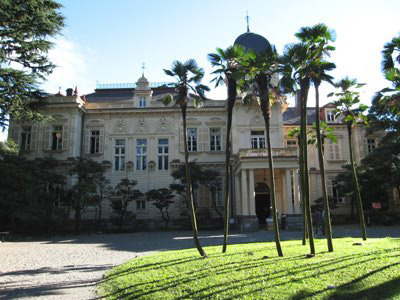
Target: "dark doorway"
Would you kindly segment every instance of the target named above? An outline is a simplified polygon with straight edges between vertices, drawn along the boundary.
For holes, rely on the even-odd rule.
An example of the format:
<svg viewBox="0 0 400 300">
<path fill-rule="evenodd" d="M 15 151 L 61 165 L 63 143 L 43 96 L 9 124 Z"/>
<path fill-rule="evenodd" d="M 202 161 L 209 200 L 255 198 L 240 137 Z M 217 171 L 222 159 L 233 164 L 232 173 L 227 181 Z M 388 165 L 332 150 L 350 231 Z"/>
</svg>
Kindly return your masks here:
<svg viewBox="0 0 400 300">
<path fill-rule="evenodd" d="M 271 213 L 270 205 L 271 207 L 270 198 L 270 190 L 268 186 L 268 185 L 263 182 L 259 182 L 255 184 L 255 195 L 256 213 L 259 223 L 262 226 L 266 224 L 266 219 L 270 217 Z"/>
<path fill-rule="evenodd" d="M 268 194 L 257 194 L 255 195 L 256 209 L 256 214 L 260 225 L 265 225 L 266 223 L 266 219 L 270 217 L 271 213 L 270 206 L 270 195 Z"/>
</svg>

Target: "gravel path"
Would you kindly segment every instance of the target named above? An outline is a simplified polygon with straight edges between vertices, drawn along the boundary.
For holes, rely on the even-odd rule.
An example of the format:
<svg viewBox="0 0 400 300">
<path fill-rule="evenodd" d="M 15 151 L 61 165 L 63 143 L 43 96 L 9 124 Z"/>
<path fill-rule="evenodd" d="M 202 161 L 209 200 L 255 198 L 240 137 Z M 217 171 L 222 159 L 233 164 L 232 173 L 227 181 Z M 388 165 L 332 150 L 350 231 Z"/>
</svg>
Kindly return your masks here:
<svg viewBox="0 0 400 300">
<path fill-rule="evenodd" d="M 95 299 L 95 287 L 105 271 L 117 265 L 136 257 L 159 251 L 192 248 L 193 244 L 190 232 L 148 232 L 146 233 L 114 234 L 104 234 L 57 237 L 45 240 L 20 242 L 4 242 L 0 244 L 0 299 L 18 299 L 39 297 L 49 299 Z M 229 243 L 241 243 L 273 240 L 272 232 L 255 232 L 257 233 L 241 234 L 235 233 L 230 236 Z M 400 237 L 400 225 L 390 227 L 380 227 L 368 228 L 369 237 L 383 237 L 387 236 Z M 221 245 L 222 237 L 218 231 L 213 232 L 201 232 L 202 245 Z M 337 236 L 359 236 L 359 231 L 355 226 L 334 228 Z M 282 239 L 297 239 L 301 237 L 301 232 L 288 232 L 282 231 Z"/>
</svg>

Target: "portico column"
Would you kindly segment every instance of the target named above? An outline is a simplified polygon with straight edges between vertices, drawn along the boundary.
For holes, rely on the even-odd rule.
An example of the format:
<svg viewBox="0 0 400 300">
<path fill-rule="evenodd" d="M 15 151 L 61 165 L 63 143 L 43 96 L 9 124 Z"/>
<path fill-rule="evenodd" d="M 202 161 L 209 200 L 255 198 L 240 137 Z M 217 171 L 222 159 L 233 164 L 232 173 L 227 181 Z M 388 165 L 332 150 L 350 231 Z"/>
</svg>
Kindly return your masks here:
<svg viewBox="0 0 400 300">
<path fill-rule="evenodd" d="M 249 214 L 252 216 L 256 215 L 255 208 L 255 196 L 254 177 L 254 171 L 255 170 L 251 169 L 249 171 Z"/>
<path fill-rule="evenodd" d="M 293 170 L 294 180 L 294 186 L 295 204 L 295 212 L 296 214 L 300 214 L 301 213 L 300 196 L 299 178 L 298 175 L 299 177 L 298 169 L 294 169 L 296 170 Z"/>
<path fill-rule="evenodd" d="M 286 180 L 285 184 L 286 190 L 286 213 L 294 213 L 294 208 L 292 204 L 292 194 L 291 175 L 291 170 L 289 169 L 285 169 Z"/>
<path fill-rule="evenodd" d="M 235 174 L 235 189 L 236 211 L 236 215 L 242 215 L 241 199 L 240 190 L 240 173 L 236 173 L 238 174 Z"/>
<path fill-rule="evenodd" d="M 242 169 L 241 171 L 241 175 L 242 185 L 241 183 L 242 191 L 242 196 L 241 194 L 242 202 L 242 215 L 248 215 L 248 199 L 247 180 L 247 174 L 246 169 Z"/>
</svg>

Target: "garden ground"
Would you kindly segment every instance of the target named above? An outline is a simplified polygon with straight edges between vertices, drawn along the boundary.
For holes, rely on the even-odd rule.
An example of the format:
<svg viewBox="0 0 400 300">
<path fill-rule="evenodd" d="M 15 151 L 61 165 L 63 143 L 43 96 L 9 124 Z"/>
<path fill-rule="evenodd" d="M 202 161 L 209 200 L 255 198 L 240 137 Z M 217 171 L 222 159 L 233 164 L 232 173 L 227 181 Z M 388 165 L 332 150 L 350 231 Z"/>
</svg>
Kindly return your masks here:
<svg viewBox="0 0 400 300">
<path fill-rule="evenodd" d="M 96 286 L 106 271 L 133 258 L 161 251 L 187 249 L 194 247 L 190 232 L 147 232 L 145 233 L 113 234 L 98 234 L 74 236 L 60 236 L 47 239 L 13 242 L 5 242 L 0 244 L 0 299 L 18 299 L 36 297 L 74 299 L 90 299 L 95 297 Z M 228 241 L 232 244 L 249 243 L 273 241 L 273 232 L 258 232 L 243 234 L 233 233 Z M 400 237 L 400 226 L 393 226 L 389 227 L 376 227 L 368 228 L 369 237 Z M 220 230 L 211 232 L 201 232 L 201 241 L 206 246 L 219 245 L 222 241 Z M 254 256 L 246 254 L 253 259 L 259 259 L 266 255 L 275 260 L 276 255 L 270 245 L 266 246 L 264 253 L 262 244 L 258 244 L 256 253 L 252 250 L 246 252 L 254 252 Z M 359 236 L 359 231 L 356 226 L 341 226 L 334 229 L 336 236 Z M 282 231 L 282 240 L 294 240 L 301 238 L 301 232 L 288 232 Z M 283 259 L 290 259 L 297 255 L 303 255 L 309 248 L 292 253 L 291 247 L 284 245 L 284 250 L 288 249 L 287 256 Z M 184 257 L 188 255 L 192 258 L 197 260 L 197 254 L 189 251 L 183 251 Z M 399 266 L 388 267 L 389 274 L 395 270 L 399 274 Z M 362 246 L 358 249 L 354 248 L 357 254 L 370 248 Z M 322 240 L 317 252 L 325 251 L 325 245 Z M 317 259 L 310 259 L 307 263 L 315 263 Z M 219 250 L 210 250 L 210 253 L 218 253 Z M 399 253 L 393 252 L 392 255 L 399 257 Z M 337 258 L 325 256 L 328 260 Z M 163 260 L 174 258 L 165 256 Z M 235 251 L 239 251 L 241 246 L 238 246 Z M 232 251 L 228 247 L 228 255 Z M 270 264 L 272 260 L 265 260 Z M 300 243 L 294 241 L 289 243 Z M 326 283 L 326 288 L 330 283 Z"/>
</svg>

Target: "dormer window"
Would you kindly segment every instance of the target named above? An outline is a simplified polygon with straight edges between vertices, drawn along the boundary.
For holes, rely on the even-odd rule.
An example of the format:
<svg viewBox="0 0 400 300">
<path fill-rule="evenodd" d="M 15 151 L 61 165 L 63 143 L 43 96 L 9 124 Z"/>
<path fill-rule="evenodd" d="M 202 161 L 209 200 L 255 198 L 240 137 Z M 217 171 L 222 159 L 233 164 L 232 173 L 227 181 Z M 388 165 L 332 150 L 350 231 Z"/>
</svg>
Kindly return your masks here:
<svg viewBox="0 0 400 300">
<path fill-rule="evenodd" d="M 328 110 L 327 112 L 326 110 L 326 120 L 328 123 L 332 123 L 336 122 L 335 113 L 336 112 L 332 110 Z"/>
<path fill-rule="evenodd" d="M 139 100 L 139 107 L 142 108 L 146 108 L 147 106 L 147 102 L 146 97 L 140 97 Z"/>
</svg>

